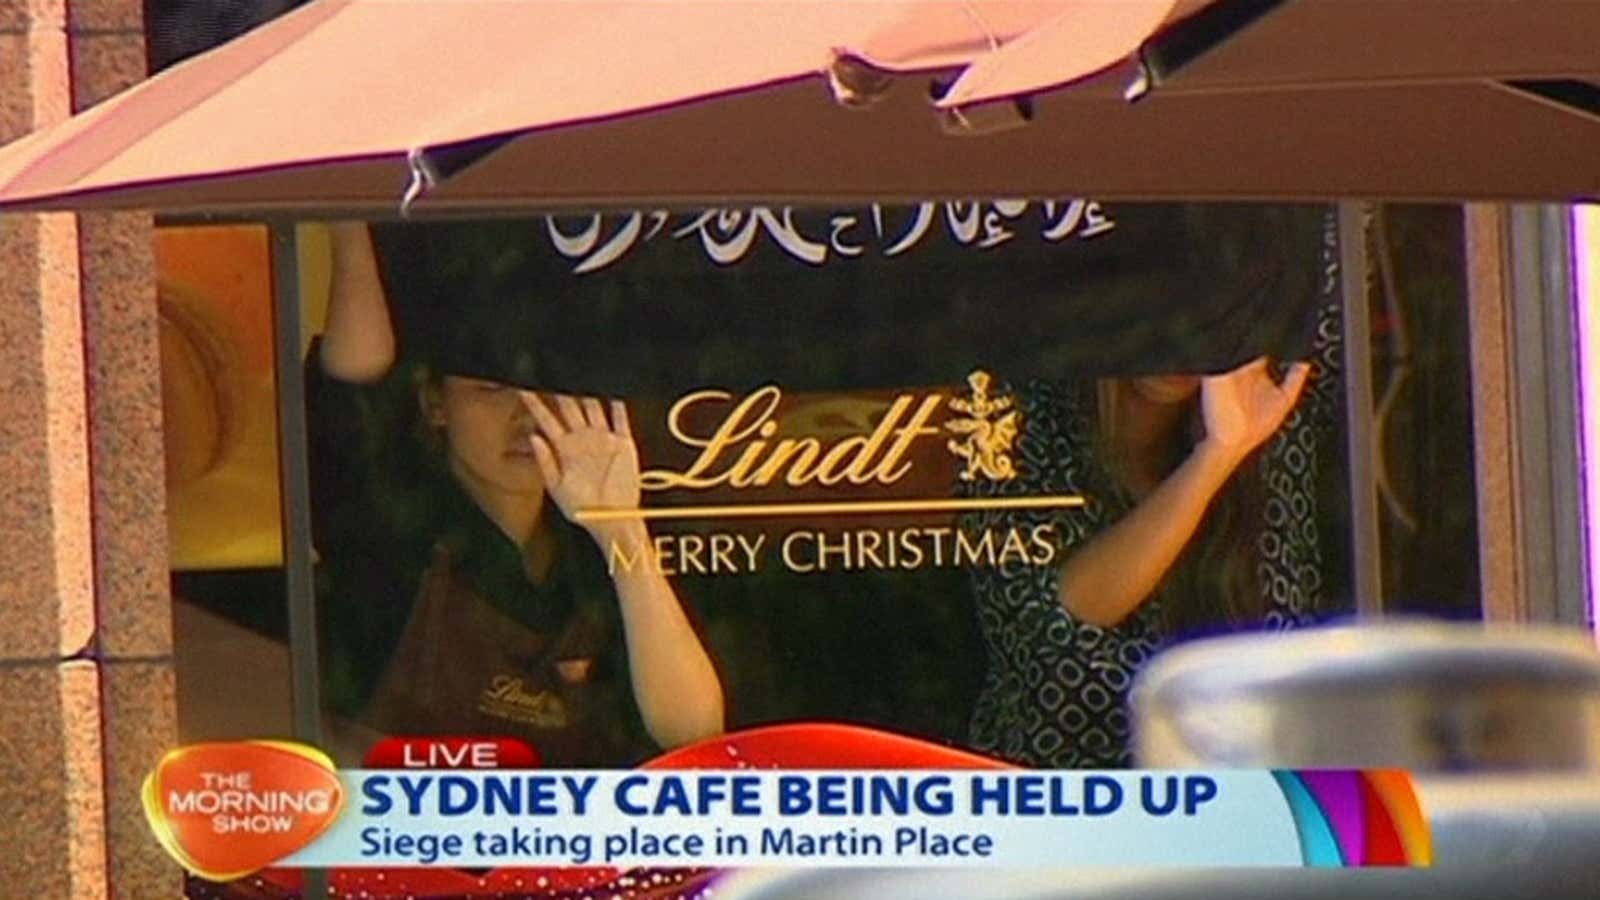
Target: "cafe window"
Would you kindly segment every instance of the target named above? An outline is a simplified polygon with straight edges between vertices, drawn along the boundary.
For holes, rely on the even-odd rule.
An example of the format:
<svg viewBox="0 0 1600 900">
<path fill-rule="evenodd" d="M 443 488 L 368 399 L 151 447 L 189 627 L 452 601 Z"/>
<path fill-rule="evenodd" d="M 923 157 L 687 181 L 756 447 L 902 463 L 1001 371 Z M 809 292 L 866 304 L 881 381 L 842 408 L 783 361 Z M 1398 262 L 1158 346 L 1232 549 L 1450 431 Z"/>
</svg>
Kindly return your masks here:
<svg viewBox="0 0 1600 900">
<path fill-rule="evenodd" d="M 1378 513 L 1381 584 L 1384 611 L 1469 620 L 1481 617 L 1477 525 L 1464 222 L 1460 206 L 1388 205 L 1369 209 L 1362 222 L 1367 265 L 1360 294 L 1366 297 L 1370 330 L 1372 412 L 1368 434 L 1375 464 L 1372 485 Z"/>
<path fill-rule="evenodd" d="M 1350 357 L 1371 367 L 1384 610 L 1470 619 L 1478 613 L 1461 216 L 1453 207 L 1384 207 L 1361 220 L 1369 268 L 1355 292 L 1340 269 L 1338 218 L 1329 207 L 1101 203 L 1073 198 L 818 209 L 670 211 L 442 223 L 304 224 L 274 243 L 265 226 L 167 226 L 159 231 L 175 590 L 186 738 L 237 736 L 292 719 L 292 654 L 315 665 L 323 739 L 350 765 L 379 733 L 512 731 L 567 764 L 633 764 L 706 729 L 821 719 L 864 723 L 960 745 L 1058 763 L 1057 735 L 1024 735 L 998 724 L 1031 704 L 1066 710 L 1114 763 L 1125 723 L 1116 706 L 1139 662 L 1169 642 L 1230 629 L 1310 625 L 1355 613 L 1345 377 Z M 1177 546 L 1134 591 L 1083 580 L 1091 598 L 1068 597 L 1073 555 L 1154 497 L 1207 445 L 1205 396 L 1262 433 L 1231 437 L 1220 485 L 1204 486 L 1195 527 L 1143 537 Z M 272 343 L 274 270 L 298 293 L 309 534 L 285 526 Z M 679 717 L 643 707 L 639 669 L 721 697 Z M 253 702 L 199 709 L 241 654 L 269 661 Z M 290 651 L 289 607 L 315 609 L 318 646 Z M 1347 302 L 1366 303 L 1368 353 L 1350 354 Z M 307 561 L 306 598 L 290 598 L 284 548 Z M 657 668 L 647 644 L 658 637 L 682 666 Z M 615 465 L 637 482 L 604 492 Z M 1269 405 L 1295 382 L 1280 416 Z"/>
<path fill-rule="evenodd" d="M 157 271 L 169 537 L 180 738 L 185 742 L 251 737 L 264 731 L 289 734 L 291 725 L 279 493 L 279 466 L 270 249 L 267 228 L 257 225 L 179 226 L 159 228 L 153 248 Z M 247 680 L 235 677 L 241 671 L 257 673 Z"/>
<path fill-rule="evenodd" d="M 1173 645 L 1224 632 L 1308 628 L 1371 614 L 1473 619 L 1482 617 L 1465 221 L 1460 207 L 1119 203 L 1069 198 L 828 208 L 639 211 L 484 220 L 209 224 L 166 222 L 157 232 L 179 710 L 183 742 L 276 735 L 313 738 L 343 766 L 356 766 L 379 736 L 498 733 L 523 738 L 552 766 L 631 766 L 718 732 L 800 721 L 857 723 L 1038 766 L 1128 766 L 1127 690 L 1146 662 Z"/>
</svg>

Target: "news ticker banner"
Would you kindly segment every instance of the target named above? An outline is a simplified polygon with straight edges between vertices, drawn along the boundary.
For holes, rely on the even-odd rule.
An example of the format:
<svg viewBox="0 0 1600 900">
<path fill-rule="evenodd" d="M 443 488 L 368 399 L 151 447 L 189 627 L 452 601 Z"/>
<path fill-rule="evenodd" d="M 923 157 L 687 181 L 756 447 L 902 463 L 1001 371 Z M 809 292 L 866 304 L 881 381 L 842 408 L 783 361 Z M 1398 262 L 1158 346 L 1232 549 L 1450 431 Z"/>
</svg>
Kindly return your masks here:
<svg viewBox="0 0 1600 900">
<path fill-rule="evenodd" d="M 325 754 L 305 745 L 267 741 L 193 745 L 170 752 L 143 785 L 146 814 L 161 844 L 188 870 L 215 881 L 236 879 L 264 868 L 630 869 L 783 866 L 992 866 L 996 867 L 1145 866 L 1417 866 L 1431 864 L 1429 831 L 1408 775 L 1393 770 L 1037 771 L 1002 768 L 926 768 L 549 770 L 505 767 L 537 759 L 512 741 L 420 739 L 393 743 L 383 768 L 337 770 Z"/>
</svg>

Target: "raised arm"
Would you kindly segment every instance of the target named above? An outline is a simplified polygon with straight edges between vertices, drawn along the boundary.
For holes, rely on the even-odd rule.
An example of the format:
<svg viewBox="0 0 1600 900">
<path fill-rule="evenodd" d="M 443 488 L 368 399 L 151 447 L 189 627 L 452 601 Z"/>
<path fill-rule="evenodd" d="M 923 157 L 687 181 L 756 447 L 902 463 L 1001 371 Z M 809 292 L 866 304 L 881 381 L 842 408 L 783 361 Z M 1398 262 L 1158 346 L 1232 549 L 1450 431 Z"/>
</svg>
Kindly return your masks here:
<svg viewBox="0 0 1600 900">
<path fill-rule="evenodd" d="M 1204 378 L 1201 389 L 1206 435 L 1189 456 L 1126 516 L 1077 549 L 1063 562 L 1058 582 L 1060 603 L 1078 620 L 1103 627 L 1114 627 L 1147 601 L 1201 525 L 1211 503 L 1244 459 L 1276 431 L 1297 401 L 1309 373 L 1309 365 L 1296 364 L 1281 385 L 1273 381 L 1262 358 L 1226 374 Z"/>
<path fill-rule="evenodd" d="M 655 566 L 612 567 L 625 635 L 633 696 L 647 730 L 658 744 L 668 749 L 720 733 L 724 727 L 724 696 L 719 678 L 669 581 Z M 640 498 L 639 463 L 625 407 L 619 400 L 611 403 L 610 416 L 597 398 L 555 397 L 552 408 L 532 392 L 523 392 L 523 397 L 538 426 L 539 434 L 532 438 L 534 452 L 549 494 L 564 514 L 586 529 L 609 562 L 615 547 L 634 557 L 650 546 L 650 538 L 643 521 L 637 518 L 582 522 L 581 511 L 637 509 Z"/>
<path fill-rule="evenodd" d="M 320 364 L 326 375 L 343 381 L 366 383 L 377 381 L 389 372 L 395 361 L 395 335 L 368 228 L 364 222 L 335 222 L 330 227 L 332 242 L 332 268 L 329 304 L 320 351 Z"/>
</svg>

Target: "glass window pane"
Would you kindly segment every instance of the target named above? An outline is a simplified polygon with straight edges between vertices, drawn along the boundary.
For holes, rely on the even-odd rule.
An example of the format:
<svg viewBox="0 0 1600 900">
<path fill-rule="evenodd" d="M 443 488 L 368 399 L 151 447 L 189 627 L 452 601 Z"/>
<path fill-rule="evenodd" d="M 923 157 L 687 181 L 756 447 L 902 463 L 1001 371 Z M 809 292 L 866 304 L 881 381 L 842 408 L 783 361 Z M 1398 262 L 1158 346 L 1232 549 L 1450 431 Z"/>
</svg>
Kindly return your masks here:
<svg viewBox="0 0 1600 900">
<path fill-rule="evenodd" d="M 380 734 L 502 733 L 526 738 L 554 765 L 627 765 L 718 730 L 802 719 L 866 723 L 1046 766 L 1127 764 L 1127 689 L 1145 659 L 1172 643 L 1227 629 L 1300 627 L 1352 610 L 1338 503 L 1342 490 L 1340 295 L 1332 211 L 1314 206 L 1102 204 L 1066 199 L 824 209 L 746 209 L 333 228 L 307 239 L 303 258 L 329 272 L 327 295 L 306 298 L 320 332 L 306 359 L 327 734 L 336 756 L 351 762 Z"/>
<path fill-rule="evenodd" d="M 185 742 L 289 735 L 291 711 L 279 510 L 277 425 L 270 256 L 266 227 L 242 226 L 168 226 L 157 229 L 155 241 L 162 362 L 163 409 L 180 739 Z"/>
<path fill-rule="evenodd" d="M 1460 619 L 1481 619 L 1477 546 L 1477 507 L 1475 494 L 1467 292 L 1462 211 L 1458 206 L 1388 205 L 1377 208 L 1367 235 L 1370 271 L 1367 285 L 1373 331 L 1374 427 L 1385 605 L 1389 611 Z"/>
</svg>

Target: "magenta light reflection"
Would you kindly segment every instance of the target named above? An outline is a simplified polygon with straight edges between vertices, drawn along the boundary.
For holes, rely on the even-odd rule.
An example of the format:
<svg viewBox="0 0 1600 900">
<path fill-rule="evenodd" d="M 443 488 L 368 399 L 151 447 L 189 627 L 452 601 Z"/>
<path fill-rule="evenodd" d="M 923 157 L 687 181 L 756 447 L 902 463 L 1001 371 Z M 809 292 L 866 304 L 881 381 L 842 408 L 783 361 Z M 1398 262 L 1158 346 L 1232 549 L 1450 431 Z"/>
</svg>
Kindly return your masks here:
<svg viewBox="0 0 1600 900">
<path fill-rule="evenodd" d="M 1587 551 L 1589 620 L 1600 643 L 1600 205 L 1580 205 L 1573 208 L 1573 236 L 1577 342 L 1578 385 L 1581 421 L 1584 524 Z"/>
</svg>

